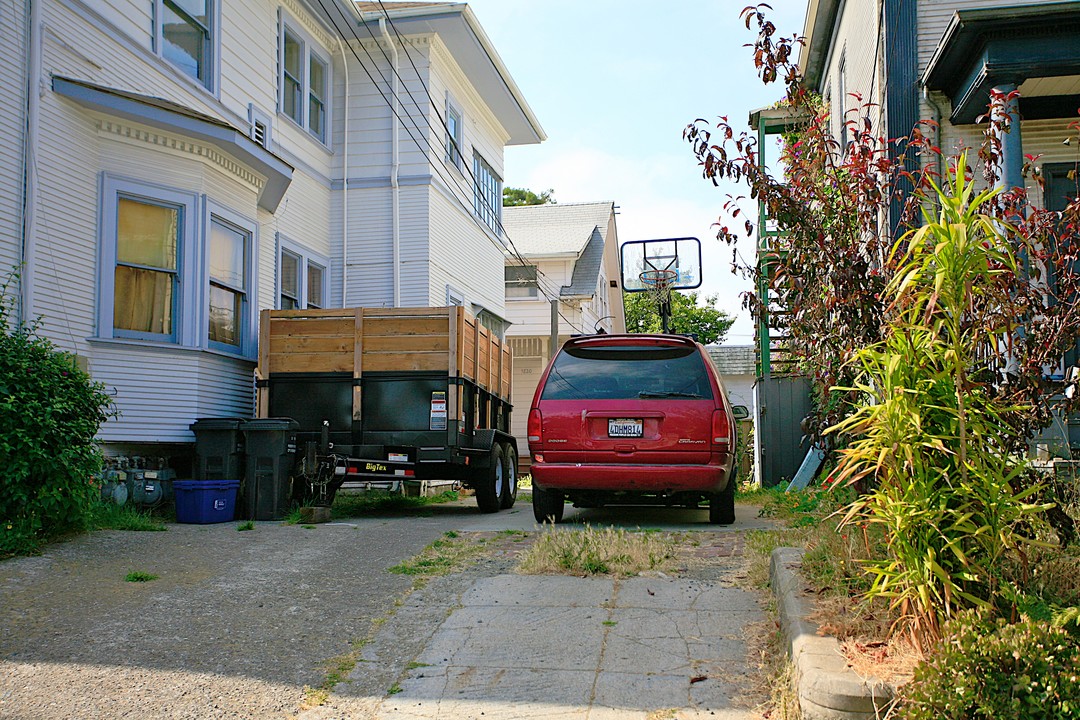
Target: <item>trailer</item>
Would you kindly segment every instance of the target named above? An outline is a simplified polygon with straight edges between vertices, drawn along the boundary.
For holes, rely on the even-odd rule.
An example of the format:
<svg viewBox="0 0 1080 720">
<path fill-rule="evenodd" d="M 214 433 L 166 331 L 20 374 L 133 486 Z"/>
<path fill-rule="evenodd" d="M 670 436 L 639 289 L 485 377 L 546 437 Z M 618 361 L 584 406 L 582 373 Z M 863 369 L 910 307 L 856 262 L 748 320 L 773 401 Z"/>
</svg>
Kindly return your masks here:
<svg viewBox="0 0 1080 720">
<path fill-rule="evenodd" d="M 513 506 L 517 493 L 517 445 L 510 430 L 512 359 L 509 348 L 462 307 L 429 308 L 363 308 L 303 310 L 264 310 L 261 315 L 259 360 L 256 375 L 258 418 L 290 418 L 298 422 L 293 484 L 295 494 L 316 505 L 329 505 L 341 487 L 417 487 L 429 481 L 450 480 L 473 489 L 479 510 L 490 513 Z"/>
</svg>

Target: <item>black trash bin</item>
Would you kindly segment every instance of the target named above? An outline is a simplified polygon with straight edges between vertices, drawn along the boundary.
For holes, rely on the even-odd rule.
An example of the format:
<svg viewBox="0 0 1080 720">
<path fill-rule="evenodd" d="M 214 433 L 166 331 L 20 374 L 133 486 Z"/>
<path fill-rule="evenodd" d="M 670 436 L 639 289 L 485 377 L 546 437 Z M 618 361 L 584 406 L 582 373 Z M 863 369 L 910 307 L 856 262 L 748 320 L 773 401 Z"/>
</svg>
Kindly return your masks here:
<svg viewBox="0 0 1080 720">
<path fill-rule="evenodd" d="M 245 419 L 239 418 L 201 418 L 189 426 L 196 438 L 195 449 L 196 457 L 195 480 L 241 480 L 244 475 L 244 451 L 243 436 L 239 428 Z"/>
<path fill-rule="evenodd" d="M 245 421 L 240 426 L 245 441 L 246 463 L 240 505 L 240 516 L 246 519 L 261 520 L 275 520 L 283 518 L 289 506 L 291 491 L 290 478 L 296 453 L 296 432 L 300 423 L 289 418 L 270 418 Z"/>
</svg>

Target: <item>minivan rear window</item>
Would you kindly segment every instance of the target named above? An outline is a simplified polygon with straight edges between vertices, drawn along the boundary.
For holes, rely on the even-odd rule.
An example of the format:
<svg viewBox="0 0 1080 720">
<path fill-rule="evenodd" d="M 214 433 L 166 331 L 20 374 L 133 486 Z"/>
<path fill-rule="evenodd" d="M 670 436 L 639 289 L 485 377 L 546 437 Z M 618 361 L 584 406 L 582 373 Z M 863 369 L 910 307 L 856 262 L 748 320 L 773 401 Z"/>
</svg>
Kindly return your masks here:
<svg viewBox="0 0 1080 720">
<path fill-rule="evenodd" d="M 567 348 L 558 355 L 549 375 L 541 396 L 543 400 L 593 399 L 687 399 L 712 398 L 711 386 L 701 355 L 692 347 L 616 346 L 599 348 Z"/>
</svg>

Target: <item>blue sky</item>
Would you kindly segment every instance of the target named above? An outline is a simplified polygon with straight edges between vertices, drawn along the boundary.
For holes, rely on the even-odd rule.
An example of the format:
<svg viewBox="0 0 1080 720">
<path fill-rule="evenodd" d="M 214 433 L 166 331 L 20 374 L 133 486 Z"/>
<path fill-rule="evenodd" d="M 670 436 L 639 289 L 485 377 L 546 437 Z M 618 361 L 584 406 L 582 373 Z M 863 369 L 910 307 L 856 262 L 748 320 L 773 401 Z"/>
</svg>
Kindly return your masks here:
<svg viewBox="0 0 1080 720">
<path fill-rule="evenodd" d="M 749 112 L 778 100 L 783 88 L 763 86 L 755 75 L 749 48 L 742 47 L 754 38 L 738 18 L 746 0 L 681 0 L 660 4 L 635 0 L 467 0 L 549 136 L 541 145 L 506 148 L 505 184 L 539 191 L 553 187 L 558 202 L 613 201 L 620 207 L 617 222 L 620 241 L 689 236 L 701 238 L 703 249 L 703 291 L 720 294 L 720 307 L 738 318 L 727 340 L 727 344 L 752 344 L 752 325 L 748 312 L 741 310 L 738 295 L 748 284 L 730 273 L 731 250 L 715 239 L 714 224 L 729 188 L 716 188 L 702 178 L 688 144 L 682 140 L 682 129 L 699 116 L 712 122 L 726 114 L 737 127 L 745 127 Z M 774 0 L 772 17 L 781 34 L 801 34 L 806 0 Z M 744 243 L 743 256 L 752 257 L 750 243 Z"/>
</svg>

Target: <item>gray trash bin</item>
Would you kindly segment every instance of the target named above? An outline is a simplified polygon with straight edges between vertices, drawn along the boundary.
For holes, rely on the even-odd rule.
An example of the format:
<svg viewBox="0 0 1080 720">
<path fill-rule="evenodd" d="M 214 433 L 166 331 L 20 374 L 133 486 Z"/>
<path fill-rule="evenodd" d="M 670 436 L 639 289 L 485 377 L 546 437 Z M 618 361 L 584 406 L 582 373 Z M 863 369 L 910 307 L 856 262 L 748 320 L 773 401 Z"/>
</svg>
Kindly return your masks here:
<svg viewBox="0 0 1080 720">
<path fill-rule="evenodd" d="M 300 423 L 289 418 L 269 418 L 245 421 L 239 426 L 245 441 L 246 461 L 240 505 L 240 518 L 257 520 L 273 520 L 282 519 L 288 510 L 291 499 L 291 487 L 290 478 L 296 453 L 296 432 Z"/>
<path fill-rule="evenodd" d="M 196 460 L 194 475 L 196 480 L 241 480 L 244 472 L 244 451 L 243 436 L 239 428 L 245 419 L 239 418 L 201 418 L 189 426 L 196 436 L 195 448 Z"/>
</svg>

